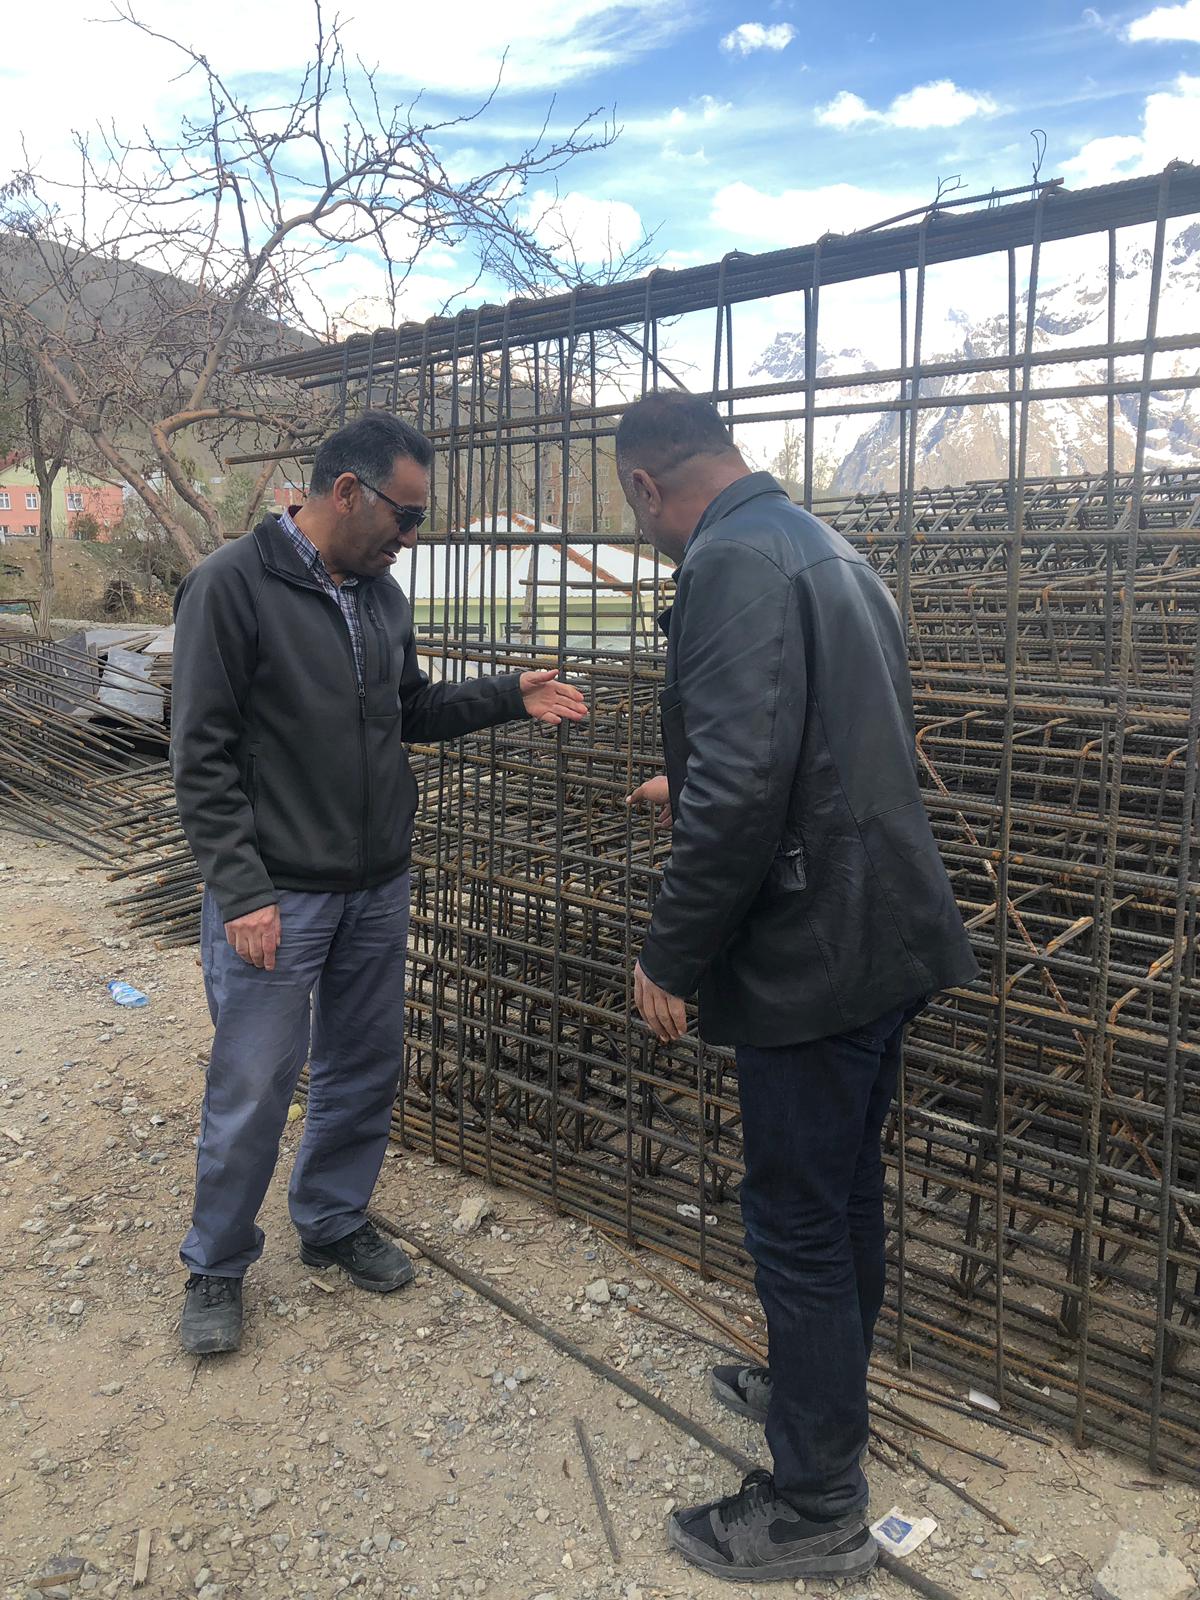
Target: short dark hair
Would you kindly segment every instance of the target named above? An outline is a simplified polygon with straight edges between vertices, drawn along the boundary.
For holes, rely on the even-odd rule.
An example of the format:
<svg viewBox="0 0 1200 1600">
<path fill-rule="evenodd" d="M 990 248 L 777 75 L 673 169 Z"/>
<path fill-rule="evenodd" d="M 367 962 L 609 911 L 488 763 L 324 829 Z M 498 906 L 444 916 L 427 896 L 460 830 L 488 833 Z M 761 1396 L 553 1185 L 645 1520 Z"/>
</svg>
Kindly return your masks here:
<svg viewBox="0 0 1200 1600">
<path fill-rule="evenodd" d="M 339 476 L 349 471 L 367 485 L 380 485 L 391 475 L 398 457 L 410 458 L 426 469 L 433 463 L 434 447 L 426 437 L 404 420 L 382 411 L 370 411 L 346 424 L 324 440 L 317 450 L 310 478 L 310 495 L 317 496 L 328 494 Z"/>
<path fill-rule="evenodd" d="M 626 409 L 616 433 L 616 450 L 621 475 L 639 467 L 654 476 L 662 475 L 696 455 L 719 455 L 735 449 L 727 424 L 707 398 L 678 390 L 651 392 Z"/>
</svg>

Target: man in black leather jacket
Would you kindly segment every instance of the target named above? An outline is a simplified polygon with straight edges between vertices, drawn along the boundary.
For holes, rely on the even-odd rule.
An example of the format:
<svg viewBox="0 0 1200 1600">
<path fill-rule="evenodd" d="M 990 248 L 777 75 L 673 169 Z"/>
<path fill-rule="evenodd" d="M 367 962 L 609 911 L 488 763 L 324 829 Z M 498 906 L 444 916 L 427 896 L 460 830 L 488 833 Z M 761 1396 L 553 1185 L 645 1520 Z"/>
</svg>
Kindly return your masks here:
<svg viewBox="0 0 1200 1600">
<path fill-rule="evenodd" d="M 617 470 L 643 536 L 678 564 L 660 708 L 666 772 L 629 798 L 670 805 L 673 845 L 635 976 L 635 1000 L 646 1023 L 664 1043 L 686 1031 L 685 999 L 698 995 L 700 1033 L 709 1042 L 736 1046 L 746 1168 L 740 1202 L 769 1333 L 770 1367 L 716 1367 L 713 1392 L 732 1409 L 765 1422 L 775 1472 L 751 1474 L 736 1495 L 671 1516 L 669 1540 L 689 1560 L 715 1574 L 737 1579 L 860 1575 L 875 1563 L 861 1459 L 868 1437 L 866 1369 L 884 1286 L 884 1219 L 880 1134 L 895 1088 L 905 1024 L 935 991 L 970 982 L 978 970 L 919 794 L 911 688 L 902 625 L 891 595 L 868 563 L 828 526 L 793 504 L 770 474 L 749 471 L 712 405 L 683 393 L 653 393 L 627 410 L 617 433 Z"/>
</svg>

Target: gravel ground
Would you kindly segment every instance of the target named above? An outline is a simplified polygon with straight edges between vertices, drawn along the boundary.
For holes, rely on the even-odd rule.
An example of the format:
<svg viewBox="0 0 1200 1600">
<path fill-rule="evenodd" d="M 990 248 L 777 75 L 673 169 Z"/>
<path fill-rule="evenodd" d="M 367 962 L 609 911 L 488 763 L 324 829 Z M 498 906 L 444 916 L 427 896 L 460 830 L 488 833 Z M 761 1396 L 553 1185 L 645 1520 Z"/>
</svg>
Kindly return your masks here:
<svg viewBox="0 0 1200 1600">
<path fill-rule="evenodd" d="M 0 1426 L 0 1583 L 6 1596 L 120 1595 L 132 1588 L 139 1544 L 150 1549 L 143 1595 L 315 1600 L 338 1594 L 513 1597 L 517 1600 L 647 1600 L 737 1593 L 686 1568 L 665 1547 L 668 1510 L 734 1487 L 733 1470 L 422 1259 L 414 1286 L 380 1298 L 310 1272 L 299 1261 L 285 1211 L 286 1176 L 301 1124 L 293 1121 L 265 1212 L 267 1254 L 246 1280 L 247 1335 L 237 1356 L 196 1362 L 178 1349 L 177 1322 L 184 1278 L 176 1253 L 189 1211 L 193 1143 L 210 1032 L 196 956 L 130 939 L 110 905 L 113 887 L 67 852 L 0 832 Z M 1200 1496 L 1177 1482 L 1151 1483 L 1142 1465 L 1056 1439 L 1048 1449 L 902 1398 L 955 1440 L 1004 1459 L 1004 1471 L 922 1440 L 920 1452 L 1021 1530 L 1010 1537 L 924 1477 L 871 1465 L 874 1506 L 936 1517 L 939 1528 L 912 1563 L 959 1595 L 1031 1600 L 1091 1595 L 1093 1578 L 1121 1529 L 1151 1534 L 1196 1573 L 1200 1568 Z M 690 1314 L 588 1229 L 517 1193 L 489 1190 L 410 1151 L 392 1150 L 376 1195 L 379 1208 L 746 1453 L 763 1456 L 762 1436 L 709 1399 L 706 1347 L 632 1315 L 630 1302 L 699 1332 Z M 606 1547 L 573 1427 L 578 1416 L 591 1439 L 623 1554 L 617 1565 Z M 848 1585 L 810 1584 L 807 1593 L 884 1600 L 912 1593 L 891 1576 Z M 103 985 L 125 977 L 151 996 L 146 1010 L 118 1010 Z M 745 1295 L 678 1278 L 733 1314 L 754 1308 Z M 493 1211 L 466 1235 L 452 1228 L 466 1200 L 488 1199 Z"/>
</svg>

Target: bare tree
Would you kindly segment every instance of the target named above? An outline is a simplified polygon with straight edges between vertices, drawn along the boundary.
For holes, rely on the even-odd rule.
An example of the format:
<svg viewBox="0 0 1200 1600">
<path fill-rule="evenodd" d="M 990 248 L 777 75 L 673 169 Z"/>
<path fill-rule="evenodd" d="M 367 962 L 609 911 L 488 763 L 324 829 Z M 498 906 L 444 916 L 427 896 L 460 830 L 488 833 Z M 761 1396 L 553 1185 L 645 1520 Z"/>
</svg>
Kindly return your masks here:
<svg viewBox="0 0 1200 1600">
<path fill-rule="evenodd" d="M 231 532 L 197 468 L 235 449 L 310 445 L 327 427 L 330 413 L 317 392 L 248 370 L 259 360 L 300 350 L 331 327 L 318 282 L 321 269 L 347 249 L 370 244 L 377 253 L 385 304 L 394 323 L 408 277 L 431 245 L 466 246 L 478 275 L 509 281 L 552 276 L 555 261 L 525 214 L 526 187 L 615 137 L 611 125 L 589 118 L 562 137 L 539 136 L 509 159 L 469 175 L 450 174 L 437 146 L 485 112 L 489 101 L 465 118 L 423 118 L 420 103 L 388 108 L 371 70 L 346 58 L 337 23 L 327 27 L 316 4 L 314 54 L 285 104 L 242 101 L 198 49 L 150 30 L 122 0 L 113 18 L 177 50 L 196 105 L 170 140 L 124 137 L 114 127 L 77 140 L 78 173 L 70 180 L 23 171 L 0 190 L 0 315 L 43 375 L 47 402 L 60 419 L 83 432 L 107 465 L 131 485 L 191 566 L 205 552 L 173 508 L 166 487 L 200 518 L 210 544 Z M 251 510 L 271 482 L 270 461 L 257 477 Z"/>
<path fill-rule="evenodd" d="M 804 446 L 803 429 L 798 423 L 785 422 L 780 448 L 772 460 L 769 471 L 793 493 L 802 492 L 804 475 Z"/>
<path fill-rule="evenodd" d="M 8 327 L 0 320 L 0 376 L 5 402 L 6 425 L 3 429 L 3 454 L 15 453 L 28 460 L 33 469 L 38 493 L 39 510 L 38 531 L 39 573 L 37 630 L 42 637 L 48 637 L 54 590 L 53 549 L 53 491 L 58 478 L 72 455 L 73 431 L 69 422 L 53 407 L 46 404 L 45 381 L 36 361 L 20 342 L 12 339 Z"/>
</svg>

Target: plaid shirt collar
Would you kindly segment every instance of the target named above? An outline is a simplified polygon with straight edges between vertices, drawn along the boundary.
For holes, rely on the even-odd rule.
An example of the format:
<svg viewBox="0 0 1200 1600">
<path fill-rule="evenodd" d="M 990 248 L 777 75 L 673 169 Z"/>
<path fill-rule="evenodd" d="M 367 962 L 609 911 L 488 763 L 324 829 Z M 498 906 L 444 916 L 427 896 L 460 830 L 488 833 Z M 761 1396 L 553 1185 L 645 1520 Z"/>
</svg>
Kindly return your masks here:
<svg viewBox="0 0 1200 1600">
<path fill-rule="evenodd" d="M 289 507 L 279 519 L 281 528 L 322 589 L 337 605 L 348 630 L 359 693 L 363 693 L 365 678 L 365 644 L 358 604 L 358 578 L 348 575 L 339 586 L 333 581 L 317 549 L 298 526 L 292 513 L 300 507 Z"/>
<path fill-rule="evenodd" d="M 330 576 L 319 551 L 304 533 L 294 519 L 294 514 L 300 506 L 286 508 L 279 519 L 282 531 L 286 534 L 301 558 L 325 588 L 332 592 L 338 588 Z M 348 576 L 343 579 L 343 585 L 357 586 L 358 580 L 356 576 Z"/>
</svg>

